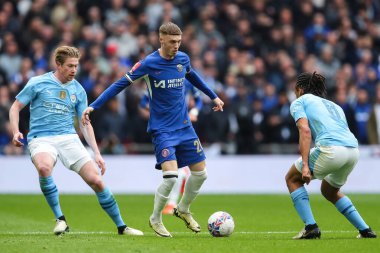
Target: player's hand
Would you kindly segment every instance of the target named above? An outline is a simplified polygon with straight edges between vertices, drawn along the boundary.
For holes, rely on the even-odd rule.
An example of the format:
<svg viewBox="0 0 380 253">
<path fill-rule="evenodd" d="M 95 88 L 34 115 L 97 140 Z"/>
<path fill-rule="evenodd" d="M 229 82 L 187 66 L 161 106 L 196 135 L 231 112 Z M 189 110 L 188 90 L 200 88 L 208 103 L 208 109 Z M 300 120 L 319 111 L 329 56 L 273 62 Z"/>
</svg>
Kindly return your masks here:
<svg viewBox="0 0 380 253">
<path fill-rule="evenodd" d="M 14 134 L 12 141 L 13 145 L 17 146 L 15 147 L 21 147 L 25 145 L 20 141 L 20 140 L 24 138 L 22 133 L 18 132 Z"/>
<path fill-rule="evenodd" d="M 219 98 L 218 97 L 213 100 L 213 101 L 215 105 L 216 106 L 212 108 L 215 112 L 218 111 L 223 111 L 224 102 Z"/>
<path fill-rule="evenodd" d="M 95 157 L 95 161 L 98 166 L 101 170 L 101 175 L 104 175 L 106 168 L 105 162 L 101 155 L 102 154 L 96 154 Z"/>
<path fill-rule="evenodd" d="M 89 117 L 91 112 L 94 111 L 94 108 L 90 107 L 88 107 L 83 111 L 81 119 L 83 125 L 86 125 L 91 122 L 90 117 Z"/>
<path fill-rule="evenodd" d="M 302 171 L 302 178 L 304 182 L 308 185 L 310 183 L 312 176 L 311 177 L 311 172 L 308 166 L 303 166 Z"/>
<path fill-rule="evenodd" d="M 189 117 L 191 122 L 197 122 L 198 118 L 198 116 L 199 112 L 197 108 L 192 108 L 189 112 Z"/>
</svg>

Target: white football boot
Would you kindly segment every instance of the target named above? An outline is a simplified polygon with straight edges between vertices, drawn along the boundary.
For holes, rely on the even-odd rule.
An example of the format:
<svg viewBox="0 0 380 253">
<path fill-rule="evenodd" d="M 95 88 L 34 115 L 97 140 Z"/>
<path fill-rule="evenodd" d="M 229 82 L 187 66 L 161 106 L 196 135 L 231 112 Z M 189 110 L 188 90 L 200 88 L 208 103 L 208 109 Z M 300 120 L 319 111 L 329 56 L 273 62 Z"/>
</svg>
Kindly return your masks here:
<svg viewBox="0 0 380 253">
<path fill-rule="evenodd" d="M 188 228 L 194 232 L 197 233 L 201 231 L 200 225 L 196 222 L 194 218 L 193 218 L 191 213 L 186 213 L 179 211 L 178 207 L 175 207 L 173 211 L 173 215 L 183 220 Z"/>
<path fill-rule="evenodd" d="M 151 218 L 150 220 L 149 218 L 149 225 L 154 231 L 158 236 L 163 237 L 172 237 L 172 236 L 168 230 L 165 227 L 162 222 L 152 222 Z"/>
<path fill-rule="evenodd" d="M 69 232 L 69 228 L 65 220 L 61 220 L 57 219 L 56 222 L 56 224 L 53 231 L 55 235 L 60 235 L 66 233 L 64 232 Z"/>
<path fill-rule="evenodd" d="M 126 227 L 122 232 L 119 232 L 119 234 L 124 235 L 137 236 L 141 236 L 145 234 L 141 231 L 130 227 Z"/>
</svg>

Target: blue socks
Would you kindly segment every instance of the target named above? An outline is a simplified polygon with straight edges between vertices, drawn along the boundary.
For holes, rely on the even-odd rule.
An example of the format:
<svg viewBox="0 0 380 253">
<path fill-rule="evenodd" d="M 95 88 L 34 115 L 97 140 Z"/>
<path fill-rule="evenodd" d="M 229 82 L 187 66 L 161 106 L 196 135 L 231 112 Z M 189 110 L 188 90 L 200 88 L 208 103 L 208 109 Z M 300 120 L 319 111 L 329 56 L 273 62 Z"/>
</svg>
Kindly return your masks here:
<svg viewBox="0 0 380 253">
<path fill-rule="evenodd" d="M 353 225 L 359 230 L 363 230 L 369 228 L 369 227 L 362 218 L 354 206 L 350 199 L 346 196 L 344 196 L 344 197 L 338 200 L 335 204 L 335 205 L 339 212 L 341 212 L 350 222 Z"/>
<path fill-rule="evenodd" d="M 47 177 L 41 177 L 39 178 L 40 186 L 41 190 L 45 197 L 56 218 L 57 219 L 61 217 L 63 215 L 60 207 L 59 198 L 59 194 L 56 186 L 51 175 Z"/>
<path fill-rule="evenodd" d="M 290 194 L 297 212 L 305 224 L 305 226 L 309 225 L 316 224 L 316 220 L 315 222 L 311 209 L 308 194 L 304 186 L 302 186 Z"/>
<path fill-rule="evenodd" d="M 116 225 L 118 227 L 125 226 L 125 224 L 120 214 L 119 208 L 112 194 L 108 188 L 106 188 L 101 192 L 96 193 L 99 202 L 101 206 L 110 217 Z"/>
</svg>

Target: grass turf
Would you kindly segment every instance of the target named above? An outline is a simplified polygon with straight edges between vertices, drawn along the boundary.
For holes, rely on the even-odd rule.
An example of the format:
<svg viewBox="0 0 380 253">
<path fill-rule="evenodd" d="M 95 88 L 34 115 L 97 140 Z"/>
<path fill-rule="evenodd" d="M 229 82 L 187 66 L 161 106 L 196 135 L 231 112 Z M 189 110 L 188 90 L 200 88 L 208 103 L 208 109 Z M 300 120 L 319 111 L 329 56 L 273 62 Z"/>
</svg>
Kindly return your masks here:
<svg viewBox="0 0 380 253">
<path fill-rule="evenodd" d="M 315 217 L 322 231 L 322 239 L 296 241 L 291 239 L 303 226 L 293 207 L 289 195 L 200 195 L 194 203 L 191 210 L 202 227 L 201 234 L 195 234 L 186 228 L 182 221 L 175 217 L 164 215 L 164 222 L 168 230 L 173 233 L 173 238 L 160 238 L 155 235 L 148 225 L 148 219 L 153 206 L 153 195 L 115 195 L 125 221 L 129 226 L 140 229 L 146 234 L 142 237 L 119 236 L 111 220 L 99 206 L 95 195 L 61 195 L 61 205 L 72 232 L 59 237 L 53 235 L 54 217 L 42 195 L 0 195 L 0 252 L 153 252 L 182 252 L 203 253 L 224 252 L 228 253 L 243 252 L 306 252 L 310 253 L 317 252 L 380 252 L 380 239 L 356 239 L 357 232 L 334 207 L 319 195 L 310 195 L 311 203 Z M 378 214 L 380 207 L 380 194 L 364 195 L 355 194 L 349 195 L 356 207 L 369 225 L 379 234 L 380 228 L 380 220 Z M 212 238 L 207 231 L 207 219 L 214 211 L 223 210 L 229 212 L 235 220 L 235 231 L 230 238 Z"/>
</svg>

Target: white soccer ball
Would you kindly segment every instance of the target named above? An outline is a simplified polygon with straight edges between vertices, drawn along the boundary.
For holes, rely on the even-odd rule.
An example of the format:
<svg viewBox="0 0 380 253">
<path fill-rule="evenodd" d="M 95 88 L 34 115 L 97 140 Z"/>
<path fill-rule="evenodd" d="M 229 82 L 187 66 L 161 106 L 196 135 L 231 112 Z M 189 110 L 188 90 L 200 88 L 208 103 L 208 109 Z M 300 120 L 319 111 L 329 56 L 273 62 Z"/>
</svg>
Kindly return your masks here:
<svg viewBox="0 0 380 253">
<path fill-rule="evenodd" d="M 208 222 L 208 229 L 211 235 L 215 237 L 225 237 L 229 236 L 233 233 L 235 225 L 232 216 L 228 213 L 223 211 L 219 211 L 214 213 L 209 217 Z"/>
</svg>

